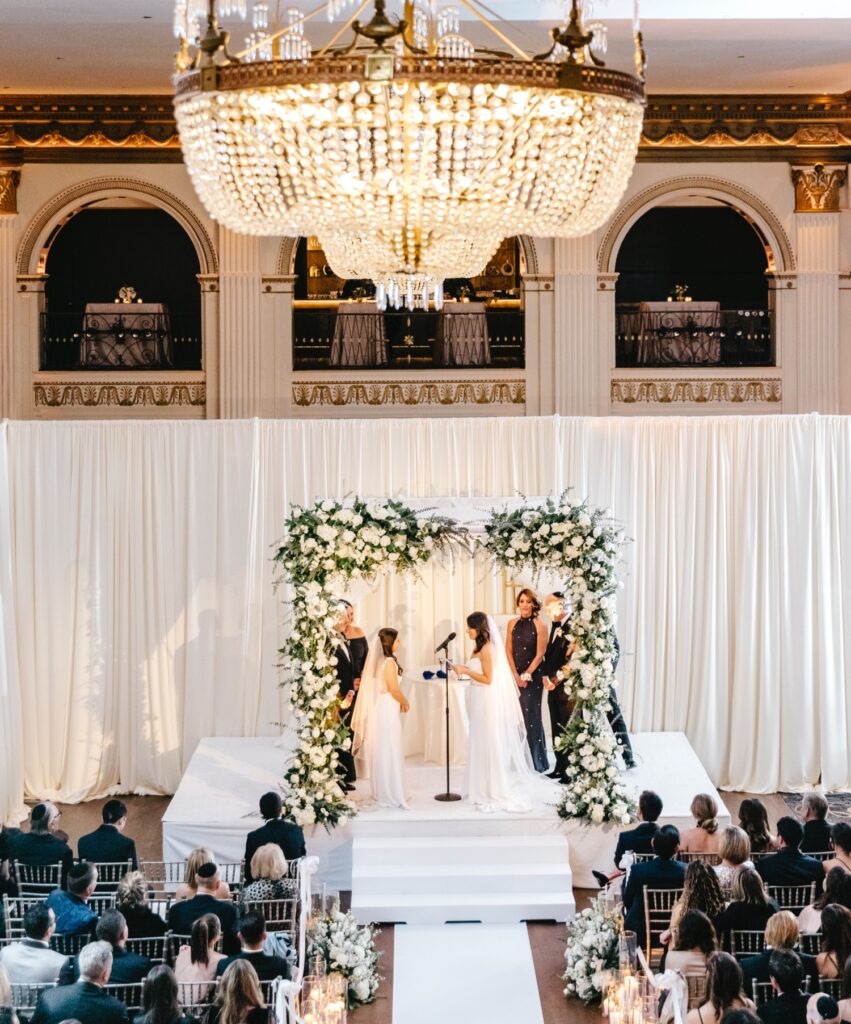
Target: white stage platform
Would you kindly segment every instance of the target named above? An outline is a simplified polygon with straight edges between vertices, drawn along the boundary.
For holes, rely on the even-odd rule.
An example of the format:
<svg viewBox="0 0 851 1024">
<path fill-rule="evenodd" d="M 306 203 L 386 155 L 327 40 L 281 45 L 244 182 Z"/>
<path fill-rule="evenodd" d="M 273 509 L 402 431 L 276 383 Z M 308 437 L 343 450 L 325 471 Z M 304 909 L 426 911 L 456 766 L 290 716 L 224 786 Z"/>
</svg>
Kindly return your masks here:
<svg viewBox="0 0 851 1024">
<path fill-rule="evenodd" d="M 366 809 L 331 833 L 317 826 L 307 832 L 307 851 L 320 857 L 319 881 L 338 889 L 352 889 L 352 839 L 393 839 L 442 836 L 473 837 L 566 836 L 574 885 L 580 888 L 596 888 L 590 869 L 609 870 L 619 828 L 612 826 L 587 826 L 560 820 L 555 811 L 557 788 L 543 779 L 534 809 L 526 814 L 482 814 L 465 803 L 439 803 L 432 798 L 444 787 L 445 769 L 408 760 L 408 789 L 411 805 L 408 810 Z M 163 818 L 163 859 L 182 861 L 194 846 L 206 845 L 220 862 L 239 861 L 243 856 L 246 833 L 262 824 L 256 807 L 263 792 L 280 787 L 288 752 L 274 738 L 208 738 L 201 741 Z M 631 737 L 640 766 L 626 775 L 627 782 L 636 793 L 648 787 L 659 793 L 664 802 L 663 821 L 685 828 L 694 824 L 688 809 L 695 793 L 710 792 L 718 802 L 720 827 L 730 824 L 730 816 L 691 745 L 683 733 L 643 733 Z M 452 768 L 452 787 L 457 792 L 463 783 L 463 767 Z"/>
</svg>

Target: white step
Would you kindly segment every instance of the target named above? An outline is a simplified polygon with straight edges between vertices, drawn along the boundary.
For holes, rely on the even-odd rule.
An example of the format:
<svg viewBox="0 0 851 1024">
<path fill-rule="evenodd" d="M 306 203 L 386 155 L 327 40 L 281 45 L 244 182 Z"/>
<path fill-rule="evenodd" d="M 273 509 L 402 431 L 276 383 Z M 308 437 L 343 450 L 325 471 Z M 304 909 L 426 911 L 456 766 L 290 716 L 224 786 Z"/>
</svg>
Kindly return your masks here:
<svg viewBox="0 0 851 1024">
<path fill-rule="evenodd" d="M 353 857 L 357 857 L 362 854 L 364 862 L 374 864 L 396 864 L 403 860 L 409 865 L 432 865 L 438 863 L 456 864 L 463 863 L 480 865 L 495 858 L 496 862 L 503 864 L 512 863 L 523 864 L 543 859 L 568 865 L 568 846 L 564 835 L 540 836 L 495 836 L 470 836 L 399 838 L 357 837 L 354 841 Z"/>
<path fill-rule="evenodd" d="M 518 892 L 475 896 L 460 894 L 449 894 L 438 900 L 426 895 L 389 894 L 356 900 L 353 893 L 352 912 L 360 923 L 441 924 L 455 922 L 511 923 L 522 921 L 551 920 L 564 923 L 575 915 L 575 904 L 572 893 Z"/>
<path fill-rule="evenodd" d="M 572 879 L 569 864 L 538 863 L 493 865 L 462 862 L 454 865 L 442 864 L 418 865 L 414 874 L 409 865 L 379 865 L 367 866 L 357 862 L 353 866 L 353 891 L 380 894 L 392 893 L 431 894 L 438 898 L 445 893 L 481 893 L 529 891 L 529 888 L 572 892 Z"/>
</svg>

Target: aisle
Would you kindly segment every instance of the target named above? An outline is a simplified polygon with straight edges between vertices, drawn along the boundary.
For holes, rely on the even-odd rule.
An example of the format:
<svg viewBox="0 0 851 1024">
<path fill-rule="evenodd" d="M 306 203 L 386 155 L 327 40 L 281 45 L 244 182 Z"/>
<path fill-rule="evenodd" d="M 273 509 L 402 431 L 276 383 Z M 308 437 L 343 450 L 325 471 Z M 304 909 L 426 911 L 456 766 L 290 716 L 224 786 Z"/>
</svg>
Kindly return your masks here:
<svg viewBox="0 0 851 1024">
<path fill-rule="evenodd" d="M 473 1021 L 485 1021 L 489 1024 L 543 1024 L 543 1015 L 526 924 L 495 925 L 457 924 L 432 926 L 395 926 L 394 942 L 393 1024 L 469 1024 Z"/>
</svg>

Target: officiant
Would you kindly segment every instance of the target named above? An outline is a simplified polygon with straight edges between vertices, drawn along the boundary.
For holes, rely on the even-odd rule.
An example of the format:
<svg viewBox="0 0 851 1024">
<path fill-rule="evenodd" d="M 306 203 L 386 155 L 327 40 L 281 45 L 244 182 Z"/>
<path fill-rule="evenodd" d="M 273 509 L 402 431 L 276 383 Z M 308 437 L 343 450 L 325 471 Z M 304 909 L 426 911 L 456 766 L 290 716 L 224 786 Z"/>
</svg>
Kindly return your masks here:
<svg viewBox="0 0 851 1024">
<path fill-rule="evenodd" d="M 336 645 L 336 673 L 339 685 L 340 703 L 340 720 L 351 736 L 351 723 L 361 675 L 368 652 L 368 643 L 362 629 L 354 624 L 354 614 L 352 604 L 344 599 L 338 599 L 338 615 L 333 635 Z M 351 749 L 342 749 L 337 750 L 344 791 L 352 791 L 357 777 L 354 757 Z"/>
</svg>

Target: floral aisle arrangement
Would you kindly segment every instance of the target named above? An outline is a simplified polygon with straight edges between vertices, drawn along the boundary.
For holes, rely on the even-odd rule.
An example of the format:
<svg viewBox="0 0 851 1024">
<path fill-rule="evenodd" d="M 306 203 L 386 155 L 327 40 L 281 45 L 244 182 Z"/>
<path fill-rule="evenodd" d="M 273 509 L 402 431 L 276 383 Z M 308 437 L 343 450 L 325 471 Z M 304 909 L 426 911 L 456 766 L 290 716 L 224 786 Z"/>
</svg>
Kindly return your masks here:
<svg viewBox="0 0 851 1024">
<path fill-rule="evenodd" d="M 342 588 L 351 580 L 370 580 L 390 568 L 396 575 L 414 572 L 436 553 L 466 539 L 464 531 L 449 518 L 415 512 L 398 500 L 365 501 L 358 498 L 348 502 L 326 499 L 310 507 L 292 507 L 283 536 L 274 556 L 280 570 L 279 581 L 291 584 L 292 629 L 281 653 L 294 714 L 298 745 L 286 773 L 287 791 L 283 799 L 288 814 L 301 825 L 320 823 L 330 828 L 356 812 L 353 804 L 345 799 L 338 777 L 338 751 L 349 743 L 347 731 L 340 723 L 334 630 Z"/>
<path fill-rule="evenodd" d="M 604 822 L 630 823 L 635 820 L 635 802 L 620 779 L 616 763 L 617 747 L 606 718 L 610 687 L 614 685 L 615 597 L 619 584 L 617 573 L 624 532 L 601 510 L 563 495 L 535 508 L 525 503 L 512 510 L 492 512 L 483 545 L 497 563 L 511 572 L 529 569 L 536 573 L 557 573 L 564 581 L 565 593 L 570 605 L 569 640 L 575 642 L 574 654 L 560 676 L 576 707 L 562 735 L 554 739 L 555 747 L 568 753 L 567 775 L 558 809 L 562 818 L 575 818 L 596 824 Z"/>
<path fill-rule="evenodd" d="M 348 984 L 349 1009 L 374 1001 L 381 979 L 378 969 L 379 953 L 375 947 L 375 938 L 379 933 L 372 925 L 360 926 L 350 912 L 342 912 L 337 900 L 328 912 L 313 919 L 309 927 L 307 938 L 307 957 L 319 956 L 323 958 L 329 972 L 338 972 L 346 977 Z"/>
<path fill-rule="evenodd" d="M 564 996 L 580 998 L 587 1003 L 600 999 L 608 981 L 611 971 L 617 968 L 619 963 L 619 942 L 622 925 L 620 906 L 607 904 L 604 897 L 598 896 L 589 907 L 581 912 L 568 924 L 565 957 L 566 968 L 562 977 L 565 982 Z"/>
</svg>

